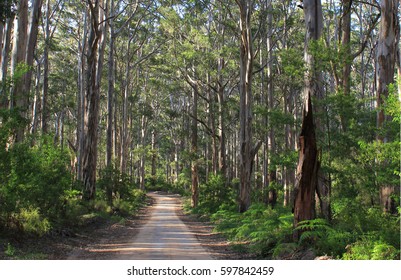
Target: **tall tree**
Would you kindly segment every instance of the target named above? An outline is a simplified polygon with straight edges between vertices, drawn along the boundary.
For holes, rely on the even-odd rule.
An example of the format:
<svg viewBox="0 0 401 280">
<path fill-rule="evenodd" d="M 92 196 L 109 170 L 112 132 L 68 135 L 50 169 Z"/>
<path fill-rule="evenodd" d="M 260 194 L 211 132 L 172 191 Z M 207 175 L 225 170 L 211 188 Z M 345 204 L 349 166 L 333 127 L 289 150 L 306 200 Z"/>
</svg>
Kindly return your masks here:
<svg viewBox="0 0 401 280">
<path fill-rule="evenodd" d="M 194 84 L 192 90 L 192 110 L 191 115 L 192 113 L 191 132 L 191 152 L 192 156 L 191 165 L 191 182 L 192 194 L 191 207 L 197 207 L 199 202 L 199 188 L 198 167 L 198 160 L 197 156 L 198 152 L 198 129 L 197 127 L 198 123 L 197 118 L 198 120 L 198 97 L 199 93 L 198 92 L 198 88 L 196 84 Z"/>
<path fill-rule="evenodd" d="M 240 147 L 240 183 L 239 206 L 239 212 L 245 212 L 251 204 L 251 182 L 253 165 L 255 155 L 261 144 L 261 142 L 259 142 L 253 147 L 252 130 L 252 120 L 253 116 L 252 111 L 252 89 L 253 67 L 254 54 L 253 50 L 251 18 L 254 5 L 254 1 L 248 0 L 236 0 L 240 13 L 239 28 L 240 26 L 240 83 L 239 87 L 240 97 L 240 131 L 239 135 Z"/>
<path fill-rule="evenodd" d="M 34 0 L 32 4 L 32 9 L 29 22 L 29 31 L 26 49 L 26 63 L 29 67 L 28 71 L 25 77 L 24 84 L 24 92 L 29 94 L 31 83 L 32 77 L 32 73 L 34 58 L 34 54 L 36 47 L 38 32 L 39 21 L 41 16 L 42 0 Z"/>
<path fill-rule="evenodd" d="M 86 85 L 86 105 L 85 128 L 84 134 L 83 161 L 83 180 L 84 188 L 83 192 L 85 200 L 90 200 L 95 197 L 96 185 L 96 174 L 98 146 L 98 134 L 99 112 L 100 95 L 99 94 L 99 86 L 97 83 L 97 67 L 98 45 L 101 35 L 99 27 L 99 0 L 87 0 L 90 17 L 90 32 L 88 40 L 87 60 Z"/>
<path fill-rule="evenodd" d="M 389 95 L 389 88 L 390 84 L 394 83 L 395 66 L 397 51 L 397 39 L 399 30 L 398 21 L 398 12 L 399 0 L 384 0 L 380 2 L 381 18 L 379 29 L 377 50 L 376 57 L 377 101 L 378 110 L 377 117 L 377 129 L 383 129 L 385 122 L 390 120 L 389 116 L 386 116 L 383 107 L 384 101 Z M 382 185 L 380 188 L 380 202 L 385 212 L 396 213 L 396 204 L 393 198 L 391 197 L 394 192 L 396 187 L 391 185 Z M 386 143 L 389 141 L 388 136 L 379 131 L 377 136 L 377 140 L 382 143 Z"/>
<path fill-rule="evenodd" d="M 11 93 L 10 107 L 18 109 L 20 114 L 22 118 L 25 118 L 28 104 L 28 93 L 23 93 L 24 87 L 24 79 L 17 80 L 17 75 L 18 77 L 20 70 L 25 71 L 24 67 L 26 64 L 26 50 L 28 34 L 28 0 L 21 0 L 18 5 L 17 14 L 14 24 L 14 32 L 13 37 L 14 37 L 12 54 L 11 67 L 11 75 L 14 79 L 14 81 Z M 15 137 L 15 142 L 21 142 L 24 138 L 24 126 L 20 125 L 16 130 Z"/>
<path fill-rule="evenodd" d="M 44 29 L 45 41 L 43 55 L 43 79 L 42 100 L 41 105 L 42 113 L 41 124 L 42 134 L 48 134 L 48 117 L 49 119 L 48 110 L 48 100 L 49 78 L 49 56 L 50 34 L 50 17 L 51 11 L 50 0 L 46 0 L 45 28 Z"/>
<path fill-rule="evenodd" d="M 10 17 L 6 19 L 4 27 L 3 42 L 2 40 L 3 45 L 2 47 L 0 77 L 1 84 L 0 85 L 0 108 L 6 109 L 8 105 L 8 91 L 6 87 L 6 83 L 8 71 L 8 67 L 9 53 L 11 48 L 11 44 L 12 32 L 14 20 L 14 15 L 10 15 Z"/>
<path fill-rule="evenodd" d="M 303 97 L 302 125 L 299 140 L 299 157 L 297 169 L 297 175 L 295 187 L 294 218 L 294 228 L 300 222 L 306 220 L 310 220 L 315 218 L 315 196 L 317 184 L 319 165 L 312 102 L 312 97 L 318 96 L 321 86 L 321 76 L 317 69 L 317 62 L 310 50 L 310 44 L 314 41 L 318 41 L 322 33 L 323 21 L 321 0 L 303 0 L 303 7 L 306 29 L 304 58 L 307 69 L 305 76 L 305 83 Z M 298 239 L 301 231 L 294 231 L 294 239 Z"/>
<path fill-rule="evenodd" d="M 266 48 L 269 54 L 267 58 L 267 77 L 268 81 L 267 90 L 267 104 L 270 114 L 272 115 L 274 108 L 274 96 L 273 73 L 273 30 L 272 32 L 273 26 L 272 22 L 273 16 L 273 7 L 272 1 L 269 1 L 267 8 L 267 23 L 268 29 L 267 33 Z M 268 191 L 268 203 L 273 207 L 275 206 L 277 199 L 277 192 L 274 185 L 275 185 L 277 179 L 276 176 L 276 166 L 273 165 L 273 158 L 276 152 L 275 130 L 273 125 L 270 125 L 270 129 L 267 136 L 268 150 L 268 182 L 269 186 Z M 268 122 L 272 122 L 270 118 Z"/>
</svg>

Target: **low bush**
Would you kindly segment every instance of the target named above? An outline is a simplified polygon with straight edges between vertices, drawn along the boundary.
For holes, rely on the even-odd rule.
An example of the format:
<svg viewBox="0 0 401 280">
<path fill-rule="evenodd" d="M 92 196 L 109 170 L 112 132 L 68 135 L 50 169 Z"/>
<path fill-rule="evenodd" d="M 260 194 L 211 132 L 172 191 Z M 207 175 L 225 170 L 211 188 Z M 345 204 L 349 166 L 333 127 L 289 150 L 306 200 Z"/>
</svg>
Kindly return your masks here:
<svg viewBox="0 0 401 280">
<path fill-rule="evenodd" d="M 274 209 L 263 204 L 253 204 L 247 211 L 241 214 L 232 209 L 230 210 L 220 210 L 211 216 L 211 220 L 216 224 L 215 230 L 223 233 L 230 239 L 234 241 L 249 242 L 251 251 L 252 251 L 261 257 L 267 257 L 272 255 L 276 249 L 276 255 L 277 253 L 277 247 L 282 243 L 291 242 L 293 217 L 291 213 L 287 209 L 278 207 Z"/>
<path fill-rule="evenodd" d="M 363 236 L 357 241 L 347 246 L 347 252 L 343 255 L 342 259 L 347 260 L 392 260 L 400 258 L 400 250 L 389 244 L 379 239 L 377 235 L 373 234 L 369 234 Z"/>
<path fill-rule="evenodd" d="M 39 140 L 37 145 L 32 147 L 30 141 L 16 144 L 9 148 L 1 151 L 0 180 L 0 219 L 5 227 L 14 227 L 19 231 L 33 233 L 41 235 L 47 232 L 56 223 L 62 218 L 65 211 L 66 203 L 64 195 L 67 190 L 71 189 L 72 185 L 72 178 L 68 169 L 70 163 L 68 154 L 63 150 L 55 146 L 45 138 Z"/>
</svg>

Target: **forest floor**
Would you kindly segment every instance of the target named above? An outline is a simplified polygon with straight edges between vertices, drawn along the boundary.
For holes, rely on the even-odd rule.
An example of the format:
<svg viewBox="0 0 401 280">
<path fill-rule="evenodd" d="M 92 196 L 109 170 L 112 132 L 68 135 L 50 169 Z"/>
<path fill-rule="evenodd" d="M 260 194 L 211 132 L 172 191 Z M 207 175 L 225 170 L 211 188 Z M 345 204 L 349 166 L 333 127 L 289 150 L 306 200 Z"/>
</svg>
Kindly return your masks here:
<svg viewBox="0 0 401 280">
<path fill-rule="evenodd" d="M 26 238 L 12 242 L 15 252 L 15 257 L 11 254 L 5 255 L 6 248 L 0 248 L 0 259 L 56 259 L 60 260 L 77 259 L 95 260 L 100 259 L 237 259 L 251 259 L 255 257 L 243 251 L 234 250 L 232 245 L 221 235 L 213 232 L 213 226 L 206 222 L 200 221 L 194 216 L 184 214 L 180 196 L 162 193 L 149 193 L 150 202 L 148 206 L 141 209 L 137 215 L 118 222 L 104 219 L 97 219 L 83 227 L 76 233 L 68 231 L 38 239 Z"/>
</svg>

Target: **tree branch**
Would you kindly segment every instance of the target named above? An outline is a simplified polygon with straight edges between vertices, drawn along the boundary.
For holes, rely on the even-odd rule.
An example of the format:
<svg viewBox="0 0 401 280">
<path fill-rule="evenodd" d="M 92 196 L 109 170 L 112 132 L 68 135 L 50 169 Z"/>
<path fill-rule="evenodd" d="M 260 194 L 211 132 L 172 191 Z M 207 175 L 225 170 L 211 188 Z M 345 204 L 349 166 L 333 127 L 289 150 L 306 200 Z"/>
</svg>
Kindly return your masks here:
<svg viewBox="0 0 401 280">
<path fill-rule="evenodd" d="M 354 59 L 358 56 L 365 50 L 368 40 L 369 36 L 373 30 L 376 26 L 380 17 L 382 17 L 381 16 L 380 12 L 372 22 L 368 31 L 366 32 L 364 41 L 363 42 L 359 50 L 355 53 L 351 55 L 351 58 Z"/>
</svg>

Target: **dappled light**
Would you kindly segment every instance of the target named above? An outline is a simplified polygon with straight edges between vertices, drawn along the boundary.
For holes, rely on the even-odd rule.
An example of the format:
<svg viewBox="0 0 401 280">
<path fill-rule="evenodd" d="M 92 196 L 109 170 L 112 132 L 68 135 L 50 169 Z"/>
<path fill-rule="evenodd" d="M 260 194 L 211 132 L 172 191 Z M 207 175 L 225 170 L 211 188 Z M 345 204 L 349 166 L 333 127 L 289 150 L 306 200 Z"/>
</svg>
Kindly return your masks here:
<svg viewBox="0 0 401 280">
<path fill-rule="evenodd" d="M 84 253 L 87 257 L 100 258 L 104 255 L 108 258 L 119 259 L 191 259 L 211 259 L 210 255 L 200 244 L 196 238 L 187 227 L 179 218 L 177 214 L 180 204 L 177 198 L 175 197 L 151 193 L 150 196 L 155 199 L 156 203 L 150 208 L 151 214 L 149 220 L 142 226 L 136 236 L 131 238 L 128 242 L 120 243 L 108 242 L 96 244 L 92 244 L 90 248 L 84 249 Z"/>
</svg>

